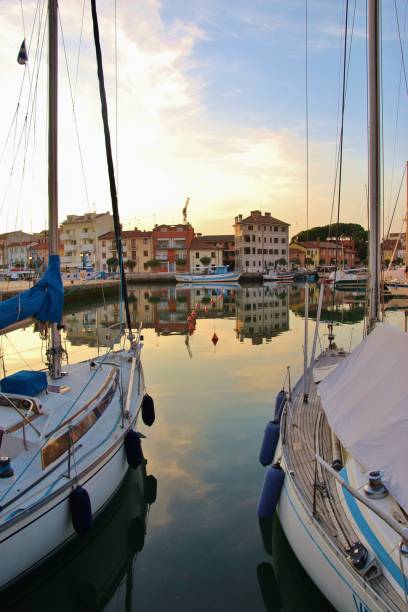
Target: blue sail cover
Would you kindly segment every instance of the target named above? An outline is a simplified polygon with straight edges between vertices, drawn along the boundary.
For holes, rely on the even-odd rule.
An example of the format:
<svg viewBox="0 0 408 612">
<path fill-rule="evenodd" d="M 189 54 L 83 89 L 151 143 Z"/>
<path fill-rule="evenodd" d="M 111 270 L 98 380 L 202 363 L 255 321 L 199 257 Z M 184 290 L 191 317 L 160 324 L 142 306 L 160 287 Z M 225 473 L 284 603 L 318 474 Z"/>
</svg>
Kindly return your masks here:
<svg viewBox="0 0 408 612">
<path fill-rule="evenodd" d="M 47 270 L 37 284 L 30 289 L 0 303 L 0 330 L 28 318 L 34 317 L 39 321 L 60 323 L 62 319 L 62 313 L 64 297 L 64 291 L 60 273 L 60 259 L 58 255 L 50 255 Z"/>
</svg>

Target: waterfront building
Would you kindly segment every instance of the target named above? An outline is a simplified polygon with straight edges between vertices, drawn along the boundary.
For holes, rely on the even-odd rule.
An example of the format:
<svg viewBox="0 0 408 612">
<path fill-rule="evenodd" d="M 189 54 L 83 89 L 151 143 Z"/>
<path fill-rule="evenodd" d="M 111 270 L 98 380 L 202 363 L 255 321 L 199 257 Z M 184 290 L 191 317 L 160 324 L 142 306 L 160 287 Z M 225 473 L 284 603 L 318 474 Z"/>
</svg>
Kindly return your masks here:
<svg viewBox="0 0 408 612">
<path fill-rule="evenodd" d="M 164 224 L 155 226 L 152 233 L 153 247 L 153 258 L 157 265 L 152 267 L 152 271 L 161 272 L 174 272 L 178 271 L 183 272 L 189 271 L 189 254 L 192 241 L 194 237 L 194 230 L 191 225 L 187 224 L 166 225 Z"/>
<path fill-rule="evenodd" d="M 48 264 L 49 249 L 48 230 L 44 230 L 33 234 L 33 238 L 35 241 L 29 246 L 29 263 L 30 267 L 36 270 L 43 271 Z M 59 228 L 58 233 L 58 246 L 60 258 L 64 255 L 64 248 L 60 239 L 61 231 Z"/>
<path fill-rule="evenodd" d="M 321 265 L 335 265 L 336 263 L 340 266 L 351 267 L 358 265 L 359 261 L 354 240 L 350 239 L 342 239 L 337 242 L 331 241 L 318 241 L 292 242 L 290 246 L 291 259 L 293 267 L 297 267 L 295 262 L 300 258 L 300 267 L 311 267 L 315 268 Z M 303 257 L 299 255 L 301 250 L 303 250 Z"/>
<path fill-rule="evenodd" d="M 61 259 L 61 267 L 67 271 L 92 265 L 95 271 L 99 271 L 100 254 L 99 251 L 99 236 L 113 230 L 113 217 L 109 212 L 103 213 L 97 213 L 93 212 L 82 215 L 68 215 L 65 221 L 61 222 L 61 231 L 60 238 L 63 245 L 63 255 Z"/>
<path fill-rule="evenodd" d="M 7 248 L 8 267 L 10 270 L 15 269 L 21 269 L 28 270 L 30 263 L 30 249 L 35 242 L 31 237 L 31 240 L 8 243 Z"/>
<path fill-rule="evenodd" d="M 174 287 L 170 288 L 162 288 L 154 291 L 149 299 L 154 306 L 154 320 L 155 330 L 158 335 L 170 335 L 174 334 L 181 335 L 186 335 L 188 332 L 188 325 L 187 318 L 192 308 L 190 291 L 185 289 L 179 289 Z"/>
<path fill-rule="evenodd" d="M 137 273 L 147 272 L 149 268 L 148 264 L 153 258 L 153 253 L 152 232 L 139 230 L 136 228 L 133 230 L 128 230 L 122 231 L 122 243 L 125 268 L 128 272 Z M 100 235 L 98 239 L 99 246 L 98 250 L 99 254 L 99 270 L 104 271 L 108 271 L 111 266 L 107 262 L 113 259 L 118 260 L 117 248 L 114 231 Z M 129 265 L 125 264 L 129 261 Z"/>
<path fill-rule="evenodd" d="M 221 243 L 210 239 L 212 238 L 210 237 L 198 235 L 192 239 L 190 247 L 190 255 L 189 270 L 192 272 L 197 272 L 223 265 L 223 248 Z M 209 262 L 205 264 L 200 260 L 209 260 Z"/>
<path fill-rule="evenodd" d="M 249 216 L 245 218 L 240 214 L 235 219 L 235 226 L 236 269 L 244 271 L 261 273 L 280 266 L 284 267 L 288 265 L 289 257 L 289 241 L 288 237 L 289 229 L 289 224 L 273 217 L 269 211 L 262 214 L 259 210 L 253 210 Z"/>
<path fill-rule="evenodd" d="M 14 231 L 8 232 L 0 234 L 0 268 L 8 268 L 10 264 L 10 257 L 8 252 L 8 248 L 12 245 L 17 246 L 22 243 L 29 244 L 33 239 L 32 234 L 18 230 Z"/>
<path fill-rule="evenodd" d="M 305 244 L 292 241 L 289 246 L 289 264 L 291 269 L 302 268 L 306 267 L 307 250 Z"/>
<path fill-rule="evenodd" d="M 268 343 L 275 336 L 289 329 L 289 308 L 288 287 L 283 286 L 276 289 L 265 286 L 251 287 L 244 288 L 236 294 L 236 332 L 237 338 L 242 342 L 246 339 L 251 339 L 253 345 L 257 345 L 262 344 L 264 340 Z"/>
<path fill-rule="evenodd" d="M 382 257 L 384 262 L 390 262 L 393 258 L 393 263 L 396 263 L 398 261 L 403 262 L 405 261 L 406 249 L 405 247 L 406 243 L 406 237 L 405 233 L 401 235 L 397 233 L 390 233 L 387 239 L 383 240 L 382 245 Z"/>
</svg>

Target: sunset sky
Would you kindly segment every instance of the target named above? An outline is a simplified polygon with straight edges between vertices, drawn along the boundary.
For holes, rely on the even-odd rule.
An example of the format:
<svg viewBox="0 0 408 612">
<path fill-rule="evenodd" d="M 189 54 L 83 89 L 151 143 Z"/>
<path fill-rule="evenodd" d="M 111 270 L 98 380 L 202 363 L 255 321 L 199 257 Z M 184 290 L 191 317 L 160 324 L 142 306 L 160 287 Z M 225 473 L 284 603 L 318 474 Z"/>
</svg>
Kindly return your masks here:
<svg viewBox="0 0 408 612">
<path fill-rule="evenodd" d="M 117 133 L 115 106 L 115 0 L 98 0 L 98 6 L 113 148 L 118 150 L 118 180 L 121 217 L 125 226 L 149 229 L 156 223 L 181 223 L 185 198 L 190 195 L 189 219 L 196 230 L 208 233 L 231 233 L 234 216 L 258 208 L 290 223 L 292 235 L 306 227 L 305 35 L 305 0 L 117 0 Z M 38 231 L 47 225 L 46 129 L 46 35 L 36 93 L 38 40 L 43 38 L 45 19 L 44 0 L 17 2 L 13 0 L 0 0 L 0 53 L 2 103 L 0 121 L 0 230 Z M 86 1 L 81 52 L 78 60 L 83 0 L 59 0 L 61 17 L 87 187 L 83 181 L 62 41 L 60 37 L 60 110 L 59 171 L 61 220 L 69 213 L 110 210 L 110 204 L 89 0 Z M 338 122 L 339 81 L 345 2 L 341 0 L 308 0 L 309 58 L 309 226 L 329 223 L 332 199 Z M 366 193 L 367 173 L 365 0 L 349 1 L 349 34 L 355 16 L 345 114 L 343 184 L 340 220 L 367 225 Z M 406 83 L 401 68 L 401 53 L 393 0 L 383 1 L 383 52 L 385 204 L 386 223 L 392 210 L 407 157 L 408 112 Z M 407 67 L 407 1 L 397 0 L 398 16 Z M 29 62 L 26 68 L 15 61 L 24 34 L 29 48 Z M 405 206 L 406 190 L 403 186 L 393 229 L 399 229 Z M 23 81 L 17 120 L 13 122 Z"/>
</svg>

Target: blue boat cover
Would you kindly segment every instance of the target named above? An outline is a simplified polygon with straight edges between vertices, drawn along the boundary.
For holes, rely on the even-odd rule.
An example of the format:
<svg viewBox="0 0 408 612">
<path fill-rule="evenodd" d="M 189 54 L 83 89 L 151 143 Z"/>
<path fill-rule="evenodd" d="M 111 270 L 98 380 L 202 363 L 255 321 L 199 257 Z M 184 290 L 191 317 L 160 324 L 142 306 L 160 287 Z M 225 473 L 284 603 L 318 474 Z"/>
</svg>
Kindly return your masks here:
<svg viewBox="0 0 408 612">
<path fill-rule="evenodd" d="M 64 291 L 60 273 L 60 259 L 58 255 L 50 255 L 47 270 L 39 281 L 30 289 L 0 303 L 0 330 L 5 328 L 17 322 L 34 316 L 39 321 L 48 321 L 57 323 L 61 323 L 64 295 Z"/>
<path fill-rule="evenodd" d="M 12 393 L 31 396 L 34 396 L 47 388 L 47 376 L 45 372 L 27 371 L 23 370 L 3 378 L 0 382 L 0 389 L 2 393 Z"/>
</svg>

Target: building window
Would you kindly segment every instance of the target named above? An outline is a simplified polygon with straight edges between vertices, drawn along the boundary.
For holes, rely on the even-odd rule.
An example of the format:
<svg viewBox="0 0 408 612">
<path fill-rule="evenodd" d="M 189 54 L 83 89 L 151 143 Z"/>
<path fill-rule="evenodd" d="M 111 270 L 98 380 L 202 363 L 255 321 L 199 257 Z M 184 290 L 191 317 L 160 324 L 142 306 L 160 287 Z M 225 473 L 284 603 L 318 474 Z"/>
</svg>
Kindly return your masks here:
<svg viewBox="0 0 408 612">
<path fill-rule="evenodd" d="M 274 254 L 276 255 L 280 254 L 279 253 L 278 249 L 274 249 Z"/>
<path fill-rule="evenodd" d="M 105 259 L 106 259 L 106 254 L 104 251 L 102 254 L 102 258 Z"/>
<path fill-rule="evenodd" d="M 278 230 L 278 226 L 274 226 L 274 231 L 277 232 Z"/>
<path fill-rule="evenodd" d="M 102 241 L 102 247 L 105 247 L 106 246 L 106 242 L 104 241 Z"/>
<path fill-rule="evenodd" d="M 278 239 L 276 236 L 274 239 L 274 243 L 278 243 Z"/>
<path fill-rule="evenodd" d="M 244 242 L 250 242 L 250 235 L 244 235 Z"/>
<path fill-rule="evenodd" d="M 144 311 L 149 311 L 149 305 L 145 305 L 144 309 L 146 310 Z"/>
<path fill-rule="evenodd" d="M 250 254 L 250 248 L 244 248 L 244 253 L 246 254 Z"/>
<path fill-rule="evenodd" d="M 252 235 L 252 240 L 253 242 L 257 240 L 256 239 L 255 235 Z"/>
<path fill-rule="evenodd" d="M 148 242 L 149 241 L 145 238 L 144 240 L 143 238 L 143 244 L 147 244 Z"/>
<path fill-rule="evenodd" d="M 143 254 L 146 258 L 148 255 L 148 251 L 144 250 L 146 251 L 143 251 Z"/>
<path fill-rule="evenodd" d="M 211 252 L 211 258 L 215 258 L 215 252 Z"/>
<path fill-rule="evenodd" d="M 197 251 L 195 256 L 197 260 L 198 258 L 199 260 L 200 256 L 199 251 L 198 253 Z"/>
<path fill-rule="evenodd" d="M 246 261 L 245 263 L 246 267 L 249 267 L 249 261 Z"/>
<path fill-rule="evenodd" d="M 252 225 L 248 225 L 248 230 L 253 230 L 253 226 Z"/>
<path fill-rule="evenodd" d="M 135 260 L 136 260 L 136 251 L 132 251 L 132 259 Z"/>
<path fill-rule="evenodd" d="M 281 252 L 282 255 L 286 255 L 286 250 L 284 249 L 282 249 Z"/>
<path fill-rule="evenodd" d="M 252 248 L 252 254 L 255 254 L 256 253 L 256 249 L 254 248 Z"/>
<path fill-rule="evenodd" d="M 281 240 L 282 243 L 286 243 L 286 238 L 283 237 Z"/>
<path fill-rule="evenodd" d="M 136 241 L 137 240 L 133 239 L 131 241 L 131 247 L 134 248 L 136 247 Z"/>
</svg>

